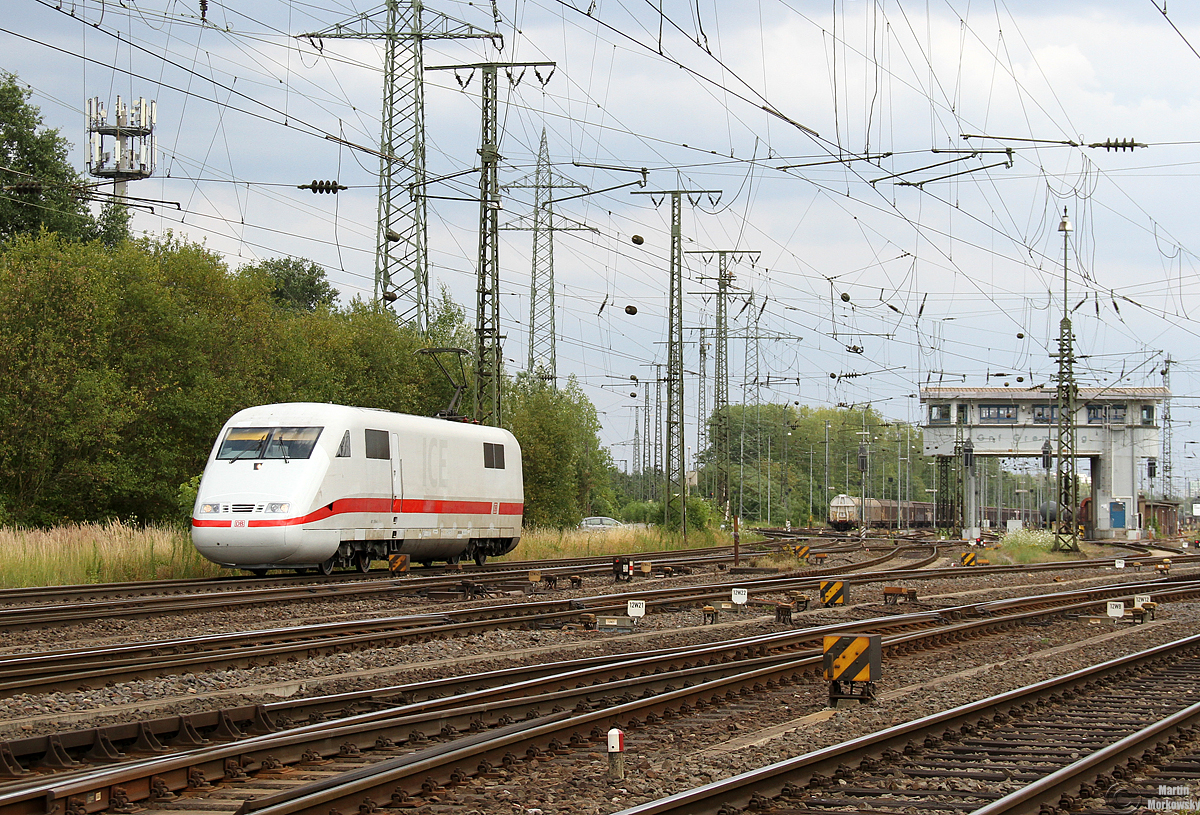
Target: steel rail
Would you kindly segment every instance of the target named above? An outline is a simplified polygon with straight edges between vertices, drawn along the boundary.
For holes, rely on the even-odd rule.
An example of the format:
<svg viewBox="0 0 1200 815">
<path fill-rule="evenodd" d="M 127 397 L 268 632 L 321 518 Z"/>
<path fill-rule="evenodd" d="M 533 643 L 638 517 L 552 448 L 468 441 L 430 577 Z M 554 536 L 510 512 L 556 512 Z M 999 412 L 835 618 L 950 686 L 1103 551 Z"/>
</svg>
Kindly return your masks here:
<svg viewBox="0 0 1200 815">
<path fill-rule="evenodd" d="M 500 627 L 529 627 L 558 626 L 578 621 L 583 612 L 620 614 L 629 599 L 644 599 L 649 608 L 714 602 L 724 598 L 732 585 L 758 592 L 783 592 L 816 587 L 811 575 L 735 581 L 715 586 L 659 588 L 574 600 L 553 600 L 444 611 L 437 615 L 411 615 L 188 638 L 0 657 L 0 696 L 46 689 L 71 689 L 91 683 L 142 677 L 204 664 L 209 667 L 247 666 L 300 653 L 328 653 L 349 648 L 366 648 L 399 641 L 416 641 L 457 636 Z M 846 577 L 860 583 L 922 576 L 928 572 L 917 569 L 853 575 Z M 1163 580 L 1125 585 L 1149 590 L 1161 588 Z M 942 613 L 976 613 L 973 606 L 962 610 L 944 609 Z M 956 568 L 945 572 L 962 576 L 964 569 Z M 1134 590 L 1116 586 L 1109 593 Z M 897 550 L 888 550 L 883 558 L 894 557 Z"/>
<path fill-rule="evenodd" d="M 1000 714 L 1007 715 L 1048 695 L 1079 691 L 1101 678 L 1150 664 L 1162 658 L 1200 649 L 1200 634 L 1112 660 L 1058 677 L 954 708 L 732 777 L 621 811 L 614 815 L 710 815 L 723 806 L 730 809 L 745 808 L 755 796 L 771 797 L 779 794 L 788 784 L 803 786 L 818 776 L 833 776 L 844 764 L 855 764 L 863 755 L 880 755 L 887 751 L 902 751 L 909 742 L 919 742 L 927 736 L 939 738 Z"/>
<path fill-rule="evenodd" d="M 719 703 L 722 695 L 739 692 L 773 682 L 795 681 L 799 676 L 819 669 L 820 653 L 797 657 L 791 654 L 752 656 L 765 650 L 765 642 L 744 641 L 733 650 L 745 655 L 737 664 L 720 661 L 722 646 L 728 651 L 728 644 L 706 648 L 714 662 L 701 664 L 704 655 L 677 648 L 665 664 L 660 657 L 637 656 L 621 662 L 580 670 L 474 691 L 459 697 L 412 702 L 408 706 L 356 716 L 331 726 L 317 725 L 293 730 L 279 736 L 263 736 L 226 746 L 203 758 L 192 752 L 142 765 L 164 779 L 163 784 L 196 785 L 190 772 L 180 776 L 180 768 L 199 769 L 201 773 L 229 772 L 228 760 L 235 755 L 249 758 L 252 764 L 269 749 L 293 759 L 305 740 L 295 741 L 304 733 L 314 734 L 327 752 L 334 743 L 347 738 L 356 743 L 384 734 L 401 735 L 400 731 L 424 721 L 445 723 L 454 719 L 461 728 L 463 716 L 493 715 L 504 709 L 520 710 L 523 706 L 578 703 L 606 690 L 586 683 L 603 679 L 629 694 L 640 685 L 652 684 L 660 688 L 683 681 L 685 691 L 665 693 L 648 700 L 633 700 L 597 713 L 623 717 L 648 707 L 662 715 L 680 714 L 687 704 L 701 705 Z M 54 791 L 37 788 L 49 798 L 78 796 L 82 785 L 108 784 L 107 790 L 116 784 L 107 770 L 77 778 L 51 781 Z M 802 635 L 812 640 L 832 631 L 869 630 L 875 624 L 899 628 L 912 621 L 894 617 L 790 633 L 795 644 Z M 1015 623 L 1007 618 L 983 618 L 926 633 L 930 637 L 945 641 L 947 632 L 954 631 L 960 636 L 971 630 L 1004 630 Z M 518 694 L 554 684 L 559 686 L 574 681 L 578 685 L 575 691 L 560 689 L 531 700 L 519 698 Z M 585 722 L 610 721 L 602 717 L 565 719 L 554 733 L 565 738 L 565 729 L 578 730 Z M 919 633 L 888 637 L 888 650 L 908 648 Z M 31 788 L 14 793 L 30 813 L 29 804 L 39 793 Z M 0 811 L 7 815 L 21 810 L 11 798 L 0 798 Z M 478 755 L 493 755 L 499 747 L 481 740 Z M 902 615 L 928 622 L 938 619 L 934 614 Z M 687 688 L 687 684 L 715 673 L 720 677 Z M 551 732 L 532 728 L 530 738 L 541 738 Z M 1096 605 L 1094 600 L 1079 604 L 1080 608 Z M 389 776 L 381 784 L 394 783 L 396 776 Z M 767 637 L 775 640 L 774 645 L 780 645 L 778 634 Z M 130 776 L 122 775 L 123 783 L 130 783 Z M 1040 614 L 1065 612 L 1062 608 Z M 501 746 L 510 747 L 514 742 L 506 741 Z M 407 718 L 396 714 L 408 710 Z M 456 762 L 463 756 L 454 752 Z M 576 733 L 576 744 L 583 738 Z"/>
</svg>

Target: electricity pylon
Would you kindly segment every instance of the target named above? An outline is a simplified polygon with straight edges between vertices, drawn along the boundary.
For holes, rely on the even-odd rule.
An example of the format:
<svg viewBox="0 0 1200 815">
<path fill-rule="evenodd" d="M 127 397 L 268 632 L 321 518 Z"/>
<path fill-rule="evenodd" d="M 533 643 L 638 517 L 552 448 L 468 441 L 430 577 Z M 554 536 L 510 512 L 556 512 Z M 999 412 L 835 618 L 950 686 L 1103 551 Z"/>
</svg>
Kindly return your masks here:
<svg viewBox="0 0 1200 815">
<path fill-rule="evenodd" d="M 556 388 L 557 380 L 554 275 L 554 231 L 598 231 L 585 225 L 556 226 L 553 208 L 555 189 L 572 188 L 585 189 L 582 185 L 566 182 L 552 170 L 548 151 L 546 131 L 543 127 L 536 169 L 530 185 L 528 177 L 517 183 L 504 185 L 504 190 L 530 188 L 534 189 L 534 206 L 532 216 L 532 226 L 505 226 L 506 230 L 528 230 L 533 231 L 530 306 L 528 372 L 548 380 Z"/>
<path fill-rule="evenodd" d="M 687 486 L 685 473 L 684 420 L 684 389 L 682 297 L 683 289 L 682 266 L 682 231 L 681 222 L 682 196 L 687 195 L 694 205 L 694 196 L 706 194 L 710 196 L 721 195 L 719 190 L 667 190 L 663 191 L 636 191 L 631 194 L 658 196 L 658 202 L 669 196 L 671 201 L 670 290 L 668 316 L 667 411 L 666 430 L 667 462 L 666 476 L 667 493 L 664 497 L 664 513 L 671 518 L 673 511 L 678 511 L 684 542 L 687 536 L 686 511 Z"/>
<path fill-rule="evenodd" d="M 713 414 L 716 418 L 715 460 L 719 469 L 719 475 L 716 496 L 718 505 L 724 505 L 729 496 L 729 466 L 731 453 L 730 446 L 728 342 L 729 338 L 727 312 L 730 286 L 734 278 L 729 269 L 730 260 L 736 262 L 748 256 L 753 264 L 761 254 L 757 251 L 719 250 L 688 250 L 688 254 L 698 254 L 706 261 L 715 256 L 718 262 L 717 273 L 717 291 L 714 359 Z M 711 278 L 700 277 L 699 281 Z"/>
<path fill-rule="evenodd" d="M 477 276 L 475 421 L 494 426 L 502 426 L 501 397 L 501 381 L 503 373 L 502 337 L 500 326 L 499 285 L 499 213 L 502 207 L 498 171 L 501 156 L 499 148 L 497 75 L 499 68 L 525 68 L 554 67 L 554 62 L 504 63 L 488 62 L 462 65 L 428 66 L 425 70 L 479 70 L 482 77 L 481 106 L 481 164 L 479 189 L 480 219 Z M 510 75 L 514 85 L 521 78 Z"/>
<path fill-rule="evenodd" d="M 432 20 L 422 21 L 422 0 L 386 0 L 382 24 L 373 10 L 319 32 L 296 35 L 310 39 L 354 39 L 383 40 L 385 45 L 383 96 L 374 293 L 375 300 L 391 304 L 400 320 L 423 331 L 428 322 L 428 268 L 425 195 L 425 140 L 423 90 L 423 41 L 437 39 L 499 38 L 497 34 L 436 12 Z"/>
<path fill-rule="evenodd" d="M 1064 247 L 1063 282 L 1063 316 L 1060 323 L 1058 359 L 1057 408 L 1057 484 L 1058 506 L 1052 551 L 1079 551 L 1078 531 L 1076 517 L 1078 502 L 1078 486 L 1076 476 L 1076 385 L 1073 375 L 1072 327 L 1068 309 L 1068 257 L 1069 235 L 1072 229 L 1065 207 L 1059 230 L 1063 233 Z"/>
</svg>

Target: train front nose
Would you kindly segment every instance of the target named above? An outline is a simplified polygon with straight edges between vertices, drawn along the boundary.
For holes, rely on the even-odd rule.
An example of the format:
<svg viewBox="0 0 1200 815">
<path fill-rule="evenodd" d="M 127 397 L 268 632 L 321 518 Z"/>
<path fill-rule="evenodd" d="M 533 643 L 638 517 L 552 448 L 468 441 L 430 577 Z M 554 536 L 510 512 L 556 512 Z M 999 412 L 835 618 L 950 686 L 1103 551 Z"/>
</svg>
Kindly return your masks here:
<svg viewBox="0 0 1200 815">
<path fill-rule="evenodd" d="M 283 522 L 277 514 L 273 519 L 261 512 L 247 513 L 242 517 L 226 512 L 208 512 L 198 511 L 192 521 L 192 536 L 194 547 L 206 558 L 221 565 L 237 567 L 248 567 L 288 562 L 300 547 L 302 531 L 298 526 Z"/>
</svg>

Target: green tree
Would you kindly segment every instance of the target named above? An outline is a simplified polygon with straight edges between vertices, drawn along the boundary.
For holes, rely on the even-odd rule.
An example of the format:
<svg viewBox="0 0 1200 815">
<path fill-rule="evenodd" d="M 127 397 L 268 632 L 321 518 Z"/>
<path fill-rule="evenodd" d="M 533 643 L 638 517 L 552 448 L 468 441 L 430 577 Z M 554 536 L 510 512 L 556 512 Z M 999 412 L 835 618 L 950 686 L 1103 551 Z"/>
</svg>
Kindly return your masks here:
<svg viewBox="0 0 1200 815">
<path fill-rule="evenodd" d="M 538 377 L 521 373 L 505 394 L 507 423 L 521 445 L 525 488 L 525 518 L 528 525 L 564 527 L 576 525 L 586 515 L 613 512 L 614 502 L 609 479 L 612 463 L 607 450 L 599 442 L 599 422 L 595 409 L 573 377 L 562 390 Z"/>
<path fill-rule="evenodd" d="M 239 270 L 240 274 L 250 275 L 263 274 L 272 282 L 271 298 L 281 309 L 312 312 L 322 307 L 330 309 L 336 302 L 339 293 L 327 282 L 325 269 L 314 261 L 293 257 L 280 257 L 244 266 Z"/>
<path fill-rule="evenodd" d="M 87 203 L 92 194 L 84 180 L 68 162 L 68 144 L 57 130 L 44 127 L 39 109 L 29 102 L 30 92 L 19 85 L 16 75 L 0 71 L 0 242 L 21 234 L 35 234 L 42 228 L 73 240 L 101 240 L 111 246 L 128 237 L 128 213 L 122 205 L 111 202 L 104 205 L 99 220 L 91 215 Z M 15 186 L 32 183 L 33 189 L 18 191 Z"/>
</svg>

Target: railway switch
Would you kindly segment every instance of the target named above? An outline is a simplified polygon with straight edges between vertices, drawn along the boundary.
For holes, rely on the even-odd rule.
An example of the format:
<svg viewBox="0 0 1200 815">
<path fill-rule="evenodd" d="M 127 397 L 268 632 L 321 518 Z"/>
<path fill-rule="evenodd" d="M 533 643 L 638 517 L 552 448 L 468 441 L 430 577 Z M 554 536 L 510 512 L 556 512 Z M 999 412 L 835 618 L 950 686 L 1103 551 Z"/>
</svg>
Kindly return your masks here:
<svg viewBox="0 0 1200 815">
<path fill-rule="evenodd" d="M 915 589 L 907 589 L 902 587 L 892 586 L 888 586 L 884 588 L 884 604 L 889 605 L 895 605 L 901 602 L 914 603 L 917 599 L 917 593 Z"/>
<path fill-rule="evenodd" d="M 822 604 L 826 608 L 834 606 L 839 606 L 844 605 L 847 598 L 847 593 L 846 586 L 844 581 L 820 581 L 819 586 L 820 596 Z"/>
<path fill-rule="evenodd" d="M 572 589 L 577 589 L 582 588 L 583 584 L 583 577 L 580 575 L 570 575 L 569 578 L 570 584 Z"/>
<path fill-rule="evenodd" d="M 624 557 L 617 557 L 613 559 L 614 582 L 631 581 L 633 577 L 633 571 L 631 559 Z"/>
<path fill-rule="evenodd" d="M 710 605 L 704 605 L 702 612 L 704 625 L 716 624 L 718 620 L 718 612 L 716 608 Z"/>
<path fill-rule="evenodd" d="M 807 611 L 809 608 L 810 598 L 805 594 L 793 591 L 788 593 L 794 607 L 800 611 Z"/>
<path fill-rule="evenodd" d="M 862 635 L 828 636 L 823 638 L 823 656 L 824 678 L 829 681 L 829 707 L 836 707 L 840 700 L 856 700 L 862 703 L 874 700 L 876 692 L 876 682 L 881 678 L 881 635 Z"/>
</svg>

